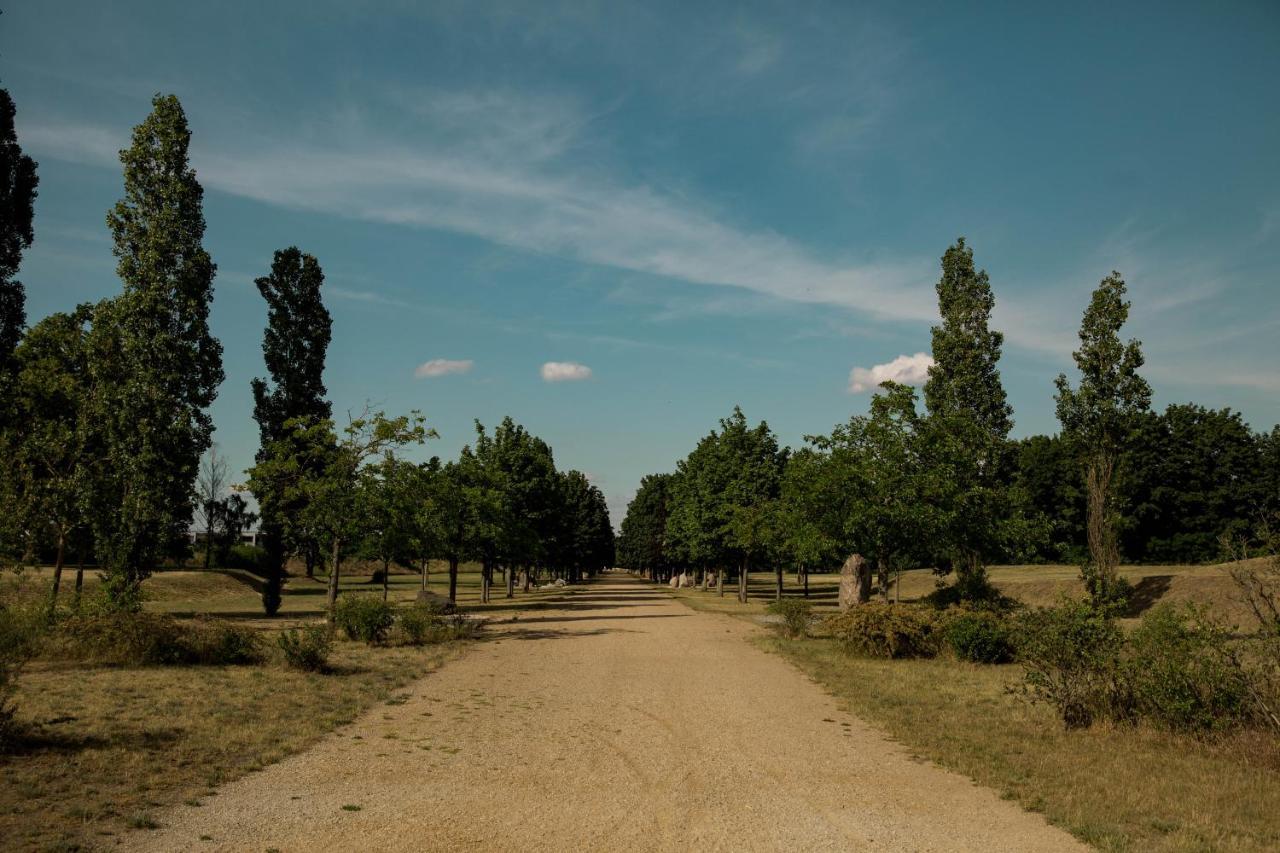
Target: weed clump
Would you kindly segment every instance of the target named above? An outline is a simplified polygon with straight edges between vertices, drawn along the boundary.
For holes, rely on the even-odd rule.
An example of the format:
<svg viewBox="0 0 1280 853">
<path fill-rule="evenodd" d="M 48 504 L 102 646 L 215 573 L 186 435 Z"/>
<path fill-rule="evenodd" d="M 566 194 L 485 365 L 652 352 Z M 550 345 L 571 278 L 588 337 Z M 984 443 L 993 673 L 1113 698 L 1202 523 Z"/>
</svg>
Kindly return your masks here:
<svg viewBox="0 0 1280 853">
<path fill-rule="evenodd" d="M 323 672 L 327 670 L 329 657 L 332 651 L 333 639 L 331 630 L 326 625 L 315 625 L 297 629 L 292 629 L 279 635 L 277 643 L 283 654 L 287 667 L 307 672 Z"/>
<path fill-rule="evenodd" d="M 783 598 L 770 603 L 766 608 L 769 613 L 781 617 L 779 628 L 784 635 L 791 638 L 803 638 L 808 634 L 812 616 L 812 607 L 809 601 L 796 598 Z"/>
</svg>

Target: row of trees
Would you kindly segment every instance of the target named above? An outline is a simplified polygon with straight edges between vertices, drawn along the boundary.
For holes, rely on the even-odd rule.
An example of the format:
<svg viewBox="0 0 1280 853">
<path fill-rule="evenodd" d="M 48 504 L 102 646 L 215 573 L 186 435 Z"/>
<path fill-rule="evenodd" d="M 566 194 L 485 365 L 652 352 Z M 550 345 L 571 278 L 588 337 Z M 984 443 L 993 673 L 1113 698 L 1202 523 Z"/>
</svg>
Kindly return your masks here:
<svg viewBox="0 0 1280 853">
<path fill-rule="evenodd" d="M 114 298 L 51 315 L 25 330 L 25 291 L 16 276 L 22 253 L 32 242 L 37 165 L 17 145 L 12 100 L 0 89 L 0 461 L 4 504 L 15 509 L 0 521 L 0 542 L 10 559 L 29 559 L 49 549 L 54 555 L 54 600 L 68 553 L 76 555 L 78 591 L 86 560 L 101 567 L 109 600 L 122 607 L 137 607 L 140 583 L 164 556 L 186 553 L 194 510 L 207 532 L 206 566 L 216 539 L 232 540 L 254 517 L 240 493 L 229 493 L 225 464 L 210 453 L 213 425 L 207 411 L 223 378 L 220 346 L 207 327 L 215 267 L 203 246 L 202 190 L 188 161 L 189 129 L 178 98 L 160 95 L 122 154 L 124 197 L 107 216 L 124 291 Z M 343 558 L 356 555 L 382 560 L 384 581 L 393 562 L 417 566 L 425 579 L 429 559 L 448 559 L 454 596 L 459 562 L 476 559 L 484 566 L 485 599 L 498 569 L 504 569 L 510 596 L 520 569 L 528 585 L 545 569 L 573 579 L 611 564 L 614 540 L 603 495 L 579 472 L 557 470 L 550 447 L 508 418 L 491 434 L 478 424 L 476 437 L 455 462 L 415 464 L 402 452 L 435 436 L 417 412 L 395 418 L 368 410 L 338 429 L 322 378 L 333 322 L 321 298 L 324 275 L 317 259 L 293 247 L 276 252 L 269 274 L 255 281 L 268 312 L 263 348 L 267 376 L 251 383 L 261 444 L 247 485 L 258 502 L 263 543 L 264 609 L 277 612 L 287 557 L 298 554 L 311 574 L 322 561 L 329 566 L 328 604 L 333 611 Z"/>
<path fill-rule="evenodd" d="M 783 568 L 792 568 L 807 582 L 808 571 L 834 568 L 855 552 L 867 559 L 859 595 L 870 597 L 874 572 L 886 597 L 902 569 L 925 566 L 958 576 L 950 594 L 976 600 L 993 594 L 984 567 L 993 560 L 1079 559 L 1090 593 L 1103 600 L 1118 595 L 1116 570 L 1121 558 L 1205 560 L 1220 554 L 1223 535 L 1246 536 L 1258 514 L 1280 508 L 1280 431 L 1255 435 L 1235 413 L 1174 405 L 1163 416 L 1149 412 L 1150 388 L 1139 372 L 1144 362 L 1139 342 L 1120 339 L 1129 311 L 1124 281 L 1115 273 L 1100 282 L 1084 314 L 1075 359 L 1080 381 L 1056 380 L 1060 434 L 1011 441 L 1012 415 L 998 372 L 1003 337 L 988 325 L 995 302 L 987 274 L 977 268 L 963 238 L 945 252 L 937 290 L 942 323 L 932 329 L 933 364 L 923 389 L 924 412 L 914 388 L 884 382 L 867 411 L 823 435 L 809 436 L 798 450 L 783 450 L 765 422 L 751 428 L 739 408 L 703 439 L 672 473 L 645 477 L 621 525 L 619 564 L 661 580 L 680 570 L 693 570 L 704 583 L 737 573 L 739 598 L 746 599 L 746 574 L 754 565 L 772 566 L 781 597 Z"/>
</svg>

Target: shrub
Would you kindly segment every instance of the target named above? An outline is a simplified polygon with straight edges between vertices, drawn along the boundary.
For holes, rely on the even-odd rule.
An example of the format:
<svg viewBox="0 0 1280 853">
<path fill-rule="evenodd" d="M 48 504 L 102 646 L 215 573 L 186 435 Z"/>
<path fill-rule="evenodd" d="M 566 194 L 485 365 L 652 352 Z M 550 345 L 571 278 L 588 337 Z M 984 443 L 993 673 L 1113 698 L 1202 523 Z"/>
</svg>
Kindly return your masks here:
<svg viewBox="0 0 1280 853">
<path fill-rule="evenodd" d="M 55 640 L 55 651 L 62 656 L 96 663 L 118 665 L 219 665 L 257 663 L 262 657 L 261 641 L 256 631 L 221 620 L 204 618 L 184 624 L 169 616 L 140 612 L 107 611 L 69 617 L 59 625 Z"/>
<path fill-rule="evenodd" d="M 338 602 L 335 613 L 335 624 L 343 630 L 350 639 L 363 641 L 370 644 L 376 644 L 384 641 L 394 622 L 394 615 L 391 606 L 376 595 L 359 594 L 343 596 Z"/>
<path fill-rule="evenodd" d="M 255 573 L 260 572 L 265 563 L 266 550 L 260 546 L 240 543 L 233 545 L 220 555 L 219 561 L 222 567 L 247 570 Z"/>
<path fill-rule="evenodd" d="M 869 602 L 861 604 L 827 618 L 824 623 L 826 630 L 846 651 L 887 658 L 930 657 L 937 653 L 939 644 L 939 618 L 936 612 L 928 608 L 910 605 Z"/>
<path fill-rule="evenodd" d="M 808 633 L 811 619 L 812 607 L 808 600 L 793 598 L 784 598 L 770 603 L 767 607 L 767 612 L 781 617 L 780 630 L 787 636 L 793 638 L 804 638 Z"/>
<path fill-rule="evenodd" d="M 261 662 L 264 656 L 262 638 L 258 631 L 248 627 L 236 625 L 220 619 L 200 618 L 189 625 L 181 638 L 181 644 L 186 647 L 186 663 L 213 665 L 253 664 Z"/>
<path fill-rule="evenodd" d="M 1246 674 L 1230 650 L 1231 639 L 1225 628 L 1211 620 L 1202 608 L 1162 604 L 1148 612 L 1130 638 L 1123 669 L 1138 714 L 1161 726 L 1176 730 L 1206 732 L 1234 726 L 1244 722 L 1251 712 L 1249 685 Z"/>
<path fill-rule="evenodd" d="M 1031 700 L 1045 702 L 1055 707 L 1067 728 L 1088 727 L 1099 714 L 1120 718 L 1129 716 L 1129 704 L 1118 678 L 1123 636 L 1108 608 L 1096 606 L 1089 601 L 1064 599 L 1058 606 L 1024 612 L 1017 630 L 1016 644 L 1018 657 L 1024 667 L 1024 687 Z"/>
<path fill-rule="evenodd" d="M 992 611 L 975 610 L 971 611 L 960 611 L 947 616 L 943 633 L 946 644 L 959 659 L 978 663 L 991 664 L 1007 663 L 1015 658 L 1012 633 L 1007 619 Z"/>
<path fill-rule="evenodd" d="M 461 639 L 466 639 L 474 636 L 478 624 L 458 614 L 447 615 L 439 615 L 428 606 L 418 604 L 397 613 L 395 622 L 396 640 L 399 644 L 417 646 L 441 643 Z"/>
<path fill-rule="evenodd" d="M 328 658 L 332 651 L 332 631 L 326 625 L 314 625 L 298 629 L 292 629 L 279 635 L 277 642 L 284 655 L 286 665 L 292 668 L 309 672 L 322 672 L 327 669 Z"/>
</svg>

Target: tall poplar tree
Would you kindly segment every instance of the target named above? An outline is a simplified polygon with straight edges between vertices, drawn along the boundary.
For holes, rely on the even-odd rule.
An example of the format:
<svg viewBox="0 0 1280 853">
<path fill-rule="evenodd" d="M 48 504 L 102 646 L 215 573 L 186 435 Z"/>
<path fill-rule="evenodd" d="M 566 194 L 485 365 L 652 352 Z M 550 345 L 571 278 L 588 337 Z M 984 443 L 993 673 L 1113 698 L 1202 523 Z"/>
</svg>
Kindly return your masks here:
<svg viewBox="0 0 1280 853">
<path fill-rule="evenodd" d="M 18 143 L 15 130 L 15 105 L 7 90 L 0 89 L 0 381 L 7 385 L 12 366 L 12 356 L 25 324 L 25 294 L 23 285 L 16 277 L 24 250 L 33 243 L 34 234 L 32 225 L 38 181 L 35 161 L 24 153 Z"/>
<path fill-rule="evenodd" d="M 124 196 L 107 215 L 124 292 L 101 305 L 94 313 L 91 351 L 92 403 L 103 434 L 103 452 L 93 492 L 85 500 L 94 507 L 93 533 L 107 576 L 106 590 L 119 605 L 136 605 L 137 586 L 149 573 L 163 548 L 184 535 L 192 516 L 193 485 L 201 456 L 211 446 L 212 422 L 207 412 L 223 376 L 220 343 L 209 333 L 208 318 L 216 268 L 202 244 L 205 224 L 202 208 L 203 191 L 187 158 L 191 133 L 181 104 L 174 95 L 154 97 L 152 114 L 133 130 L 132 144 L 119 155 L 124 168 Z"/>
<path fill-rule="evenodd" d="M 1118 333 L 1128 318 L 1130 303 L 1125 300 L 1126 286 L 1119 273 L 1113 271 L 1095 290 L 1083 317 L 1079 335 L 1082 346 L 1072 354 L 1081 376 L 1079 386 L 1073 389 L 1063 373 L 1056 378 L 1057 414 L 1066 437 L 1081 456 L 1085 470 L 1088 503 L 1087 530 L 1090 559 L 1081 572 L 1087 588 L 1094 600 L 1107 601 L 1115 596 L 1120 555 L 1117 540 L 1117 511 L 1114 498 L 1116 468 L 1128 437 L 1137 424 L 1138 417 L 1149 409 L 1151 389 L 1137 371 L 1144 363 L 1140 341 L 1122 342 Z"/>
<path fill-rule="evenodd" d="M 1012 427 L 1012 407 L 1008 404 L 998 368 L 1004 336 L 988 326 L 995 301 L 986 271 L 975 269 L 972 251 L 961 236 L 942 256 L 942 275 L 936 287 L 942 323 L 931 328 L 933 364 L 923 391 L 931 422 L 927 425 L 933 458 L 951 487 L 944 501 L 946 539 L 958 573 L 961 594 L 969 598 L 987 592 L 985 562 L 1002 544 L 1008 501 L 1001 482 L 1009 456 L 1008 435 Z"/>
<path fill-rule="evenodd" d="M 309 434 L 285 428 L 292 419 L 314 424 L 331 418 L 331 406 L 322 377 L 333 323 L 321 297 L 324 274 L 315 257 L 292 247 L 275 252 L 270 274 L 254 281 L 269 309 L 262 347 L 269 379 L 253 379 L 254 418 L 260 428 L 260 447 L 256 462 L 263 463 L 271 449 L 281 442 Z M 304 508 L 295 502 L 305 499 L 305 493 L 293 489 L 293 503 L 285 500 L 286 484 L 259 479 L 255 493 L 261 509 L 261 524 L 267 556 L 267 581 L 263 596 L 264 609 L 270 615 L 278 611 L 285 556 L 290 545 L 303 551 L 310 567 L 316 555 L 313 541 L 286 542 L 284 514 L 297 514 Z M 323 465 L 323 455 L 297 453 L 297 457 L 317 466 L 309 474 L 318 475 Z"/>
</svg>

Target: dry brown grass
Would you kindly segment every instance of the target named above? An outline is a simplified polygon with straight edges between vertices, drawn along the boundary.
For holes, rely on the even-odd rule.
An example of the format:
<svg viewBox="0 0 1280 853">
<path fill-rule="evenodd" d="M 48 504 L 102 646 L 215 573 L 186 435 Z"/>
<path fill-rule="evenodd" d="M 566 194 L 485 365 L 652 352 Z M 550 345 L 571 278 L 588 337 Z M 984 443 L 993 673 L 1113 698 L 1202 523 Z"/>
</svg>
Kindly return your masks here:
<svg viewBox="0 0 1280 853">
<path fill-rule="evenodd" d="M 299 751 L 403 685 L 427 673 L 457 651 L 455 646 L 428 650 L 375 648 L 342 642 L 333 657 L 335 672 L 325 675 L 296 673 L 278 665 L 223 667 L 87 668 L 38 663 L 22 675 L 17 698 L 21 719 L 29 726 L 25 744 L 14 754 L 0 757 L 0 835 L 7 849 L 74 849 L 114 842 L 153 823 L 152 811 L 183 801 L 195 809 L 220 784 Z"/>
<path fill-rule="evenodd" d="M 1179 565 L 1122 566 L 1118 573 L 1134 586 L 1134 596 L 1129 616 L 1136 618 L 1156 603 L 1192 601 L 1207 605 L 1226 623 L 1248 631 L 1256 629 L 1256 619 L 1243 601 L 1230 575 L 1230 568 L 1238 565 L 1261 564 L 1265 558 L 1248 561 L 1205 566 Z M 1062 594 L 1083 595 L 1079 566 L 1071 565 L 991 566 L 989 573 L 993 583 L 1002 592 L 1030 606 L 1052 605 Z M 675 594 L 695 601 L 698 609 L 744 615 L 762 612 L 760 608 L 774 597 L 775 581 L 773 574 L 760 572 L 750 576 L 748 605 L 740 605 L 735 598 L 736 586 L 720 598 L 714 590 L 704 594 L 699 589 L 679 590 Z M 838 603 L 838 574 L 811 574 L 809 583 L 810 599 L 818 612 L 835 611 Z M 901 585 L 901 601 L 915 601 L 933 592 L 940 579 L 928 569 L 904 572 Z M 803 590 L 793 574 L 786 574 L 783 594 L 798 597 Z M 890 598 L 896 593 L 891 586 Z"/>
<path fill-rule="evenodd" d="M 848 657 L 824 640 L 790 641 L 767 637 L 762 644 L 788 658 L 846 704 L 849 711 L 879 726 L 914 752 L 992 788 L 1101 849 L 1120 851 L 1263 851 L 1280 849 L 1280 746 L 1266 735 L 1251 733 L 1217 741 L 1204 741 L 1147 729 L 1099 727 L 1067 733 L 1047 708 L 1029 706 L 1005 690 L 1019 679 L 1018 667 L 982 667 L 941 660 L 884 661 Z"/>
</svg>

